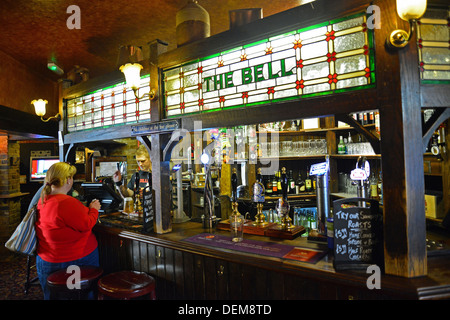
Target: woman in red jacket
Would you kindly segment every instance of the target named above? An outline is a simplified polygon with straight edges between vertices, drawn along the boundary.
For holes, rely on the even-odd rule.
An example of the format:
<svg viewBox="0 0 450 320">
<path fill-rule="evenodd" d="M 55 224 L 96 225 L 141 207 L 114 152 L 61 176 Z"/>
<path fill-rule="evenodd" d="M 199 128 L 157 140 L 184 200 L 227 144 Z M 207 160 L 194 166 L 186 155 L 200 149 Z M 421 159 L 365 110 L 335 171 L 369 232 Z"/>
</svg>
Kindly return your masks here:
<svg viewBox="0 0 450 320">
<path fill-rule="evenodd" d="M 71 265 L 88 265 L 99 266 L 99 261 L 96 236 L 92 233 L 92 229 L 96 223 L 101 203 L 97 200 L 90 202 L 89 208 L 85 206 L 78 200 L 66 194 L 71 190 L 76 168 L 62 161 L 51 166 L 47 172 L 38 206 L 38 214 L 36 224 L 36 232 L 38 240 L 36 263 L 37 272 L 46 300 L 51 299 L 47 284 L 47 277 L 55 271 L 66 268 Z"/>
</svg>

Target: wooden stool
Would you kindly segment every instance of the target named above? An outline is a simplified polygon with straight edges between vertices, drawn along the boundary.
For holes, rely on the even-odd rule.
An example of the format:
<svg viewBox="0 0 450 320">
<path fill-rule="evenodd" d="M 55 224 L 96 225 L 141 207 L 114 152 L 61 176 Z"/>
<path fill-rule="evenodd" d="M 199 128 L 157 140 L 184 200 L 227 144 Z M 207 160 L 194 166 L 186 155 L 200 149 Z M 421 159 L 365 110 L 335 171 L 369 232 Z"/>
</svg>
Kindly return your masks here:
<svg viewBox="0 0 450 320">
<path fill-rule="evenodd" d="M 143 272 L 131 271 L 121 271 L 119 272 L 112 273 L 101 278 L 98 282 L 98 299 L 103 300 L 106 296 L 115 299 L 121 299 L 126 300 L 148 295 L 148 299 L 154 300 L 156 299 L 155 288 L 155 279 Z"/>
<path fill-rule="evenodd" d="M 88 299 L 89 292 L 96 290 L 96 283 L 97 281 L 103 273 L 103 269 L 98 267 L 90 266 L 79 266 L 80 270 L 80 287 L 78 290 L 77 288 L 69 289 L 67 285 L 67 281 L 69 277 L 73 276 L 73 273 L 67 273 L 67 269 L 63 269 L 55 272 L 48 276 L 47 280 L 47 284 L 50 290 L 50 295 L 51 299 L 60 299 L 79 300 Z"/>
</svg>

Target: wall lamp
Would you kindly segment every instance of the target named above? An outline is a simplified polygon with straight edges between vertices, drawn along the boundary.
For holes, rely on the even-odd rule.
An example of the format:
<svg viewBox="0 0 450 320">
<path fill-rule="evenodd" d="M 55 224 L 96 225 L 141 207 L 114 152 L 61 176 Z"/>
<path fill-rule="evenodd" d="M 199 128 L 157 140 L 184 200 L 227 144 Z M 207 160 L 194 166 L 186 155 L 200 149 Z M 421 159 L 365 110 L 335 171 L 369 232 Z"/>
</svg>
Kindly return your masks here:
<svg viewBox="0 0 450 320">
<path fill-rule="evenodd" d="M 48 102 L 47 100 L 39 99 L 38 100 L 34 100 L 30 103 L 34 105 L 35 111 L 36 114 L 42 118 L 40 119 L 44 122 L 47 122 L 52 119 L 56 119 L 56 121 L 62 120 L 61 119 L 61 115 L 58 113 L 54 116 L 47 118 L 49 119 L 44 119 L 43 116 L 45 115 L 46 111 L 46 105 Z"/>
<path fill-rule="evenodd" d="M 146 93 L 139 97 L 137 93 L 140 83 L 140 73 L 143 67 L 139 62 L 143 60 L 142 49 L 137 46 L 127 45 L 129 46 L 123 46 L 120 48 L 118 65 L 120 66 L 119 69 L 125 76 L 126 84 L 127 87 L 132 89 L 136 98 L 141 99 L 148 95 L 150 100 L 155 99 L 156 95 L 155 90 L 151 89 L 150 92 Z"/>
<path fill-rule="evenodd" d="M 398 16 L 403 20 L 408 21 L 410 25 L 410 29 L 409 33 L 404 30 L 400 29 L 394 30 L 390 35 L 387 42 L 390 47 L 397 48 L 402 48 L 406 46 L 410 40 L 412 35 L 414 31 L 414 26 L 417 20 L 421 18 L 425 12 L 427 7 L 427 0 L 396 0 L 396 4 L 397 12 Z"/>
</svg>

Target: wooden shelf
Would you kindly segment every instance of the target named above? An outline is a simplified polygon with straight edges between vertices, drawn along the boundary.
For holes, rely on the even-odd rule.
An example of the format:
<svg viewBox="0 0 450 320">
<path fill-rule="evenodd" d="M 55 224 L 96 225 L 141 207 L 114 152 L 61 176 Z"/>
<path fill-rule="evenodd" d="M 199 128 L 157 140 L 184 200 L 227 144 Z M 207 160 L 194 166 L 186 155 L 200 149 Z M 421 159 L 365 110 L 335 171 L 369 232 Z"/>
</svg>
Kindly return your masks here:
<svg viewBox="0 0 450 320">
<path fill-rule="evenodd" d="M 335 127 L 327 128 L 307 129 L 302 129 L 294 131 L 258 131 L 255 133 L 266 133 L 270 134 L 272 133 L 276 133 L 280 135 L 295 135 L 302 134 L 321 133 L 325 133 L 329 131 L 353 130 L 355 130 L 355 128 L 350 126 L 348 127 Z M 374 128 L 376 124 L 370 124 L 366 125 L 361 126 L 367 128 Z"/>
<path fill-rule="evenodd" d="M 16 198 L 28 195 L 30 194 L 28 193 L 16 192 L 18 193 L 14 193 L 8 194 L 0 195 L 0 199 L 9 199 Z"/>
</svg>

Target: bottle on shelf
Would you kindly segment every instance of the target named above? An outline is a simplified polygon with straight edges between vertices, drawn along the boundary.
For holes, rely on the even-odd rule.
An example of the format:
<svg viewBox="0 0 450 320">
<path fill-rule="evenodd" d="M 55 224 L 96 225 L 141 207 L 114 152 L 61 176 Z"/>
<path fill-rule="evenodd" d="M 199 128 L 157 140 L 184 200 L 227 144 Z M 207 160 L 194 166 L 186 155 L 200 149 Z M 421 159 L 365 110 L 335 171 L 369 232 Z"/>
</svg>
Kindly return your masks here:
<svg viewBox="0 0 450 320">
<path fill-rule="evenodd" d="M 383 203 L 383 189 L 382 176 L 382 172 L 380 169 L 378 176 L 378 192 L 379 202 L 381 206 Z"/>
<path fill-rule="evenodd" d="M 358 112 L 358 120 L 361 125 L 364 125 L 364 115 L 361 111 L 359 114 Z"/>
<path fill-rule="evenodd" d="M 311 192 L 313 187 L 312 185 L 312 181 L 310 177 L 309 170 L 309 166 L 307 169 L 307 173 L 306 173 L 307 175 L 305 181 L 305 191 L 307 192 Z"/>
<path fill-rule="evenodd" d="M 278 184 L 276 176 L 277 172 L 276 174 L 276 171 L 272 177 L 272 195 L 274 196 L 278 195 Z"/>
<path fill-rule="evenodd" d="M 374 117 L 375 129 L 378 134 L 379 136 L 380 134 L 380 119 L 379 112 L 377 111 L 375 111 Z"/>
<path fill-rule="evenodd" d="M 271 196 L 272 194 L 272 180 L 270 175 L 266 177 L 265 184 L 265 191 L 266 195 Z"/>
<path fill-rule="evenodd" d="M 280 171 L 278 171 L 277 174 L 277 190 L 279 195 L 282 195 L 283 190 L 282 185 L 282 179 Z"/>
<path fill-rule="evenodd" d="M 291 194 L 295 194 L 296 192 L 295 184 L 295 180 L 293 178 L 293 174 L 292 170 L 289 170 L 288 181 L 288 193 Z"/>
<path fill-rule="evenodd" d="M 374 171 L 370 178 L 370 198 L 372 199 L 379 200 L 378 193 L 378 179 L 375 172 Z"/>
<path fill-rule="evenodd" d="M 364 112 L 363 115 L 363 125 L 368 125 L 369 123 L 369 116 L 370 118 L 369 112 Z"/>
<path fill-rule="evenodd" d="M 351 137 L 351 133 L 349 131 L 349 134 L 347 144 L 346 146 L 347 154 L 354 154 L 354 145 Z"/>
<path fill-rule="evenodd" d="M 343 140 L 343 136 L 340 136 L 340 140 L 338 144 L 338 154 L 346 154 L 346 148 L 345 144 Z"/>
<path fill-rule="evenodd" d="M 302 178 L 301 172 L 299 170 L 298 180 L 297 178 L 295 189 L 297 194 L 304 193 L 306 191 L 305 184 L 305 183 Z"/>
<path fill-rule="evenodd" d="M 374 124 L 375 122 L 375 114 L 374 116 L 375 112 L 374 111 L 370 111 L 368 117 L 368 124 Z"/>
</svg>

